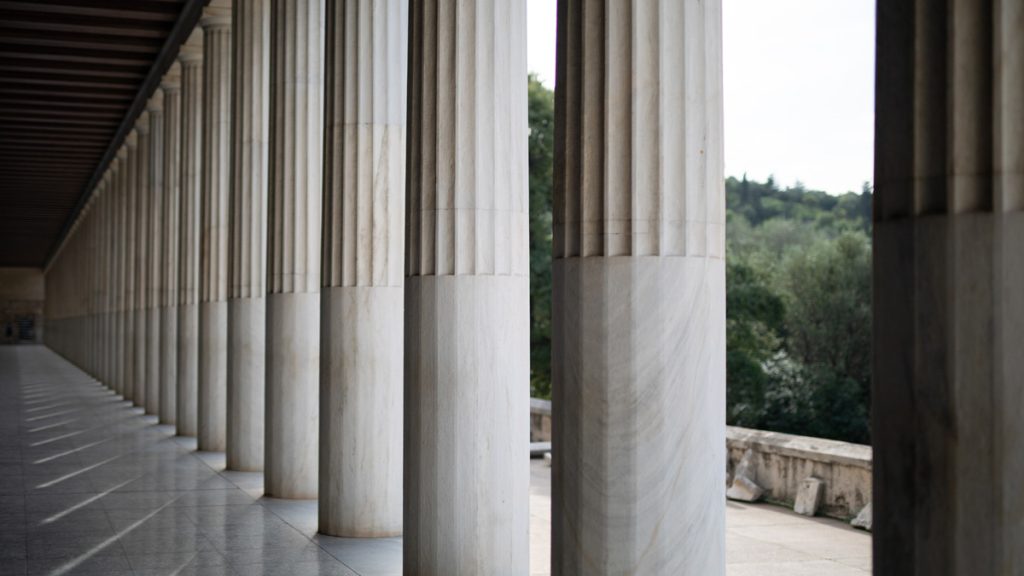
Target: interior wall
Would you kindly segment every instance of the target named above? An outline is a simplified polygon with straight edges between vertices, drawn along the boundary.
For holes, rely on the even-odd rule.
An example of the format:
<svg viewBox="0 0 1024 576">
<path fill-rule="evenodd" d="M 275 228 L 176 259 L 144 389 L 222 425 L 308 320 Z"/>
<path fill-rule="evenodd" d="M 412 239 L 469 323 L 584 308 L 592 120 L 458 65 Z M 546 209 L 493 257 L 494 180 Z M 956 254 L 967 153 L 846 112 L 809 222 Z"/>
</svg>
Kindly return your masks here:
<svg viewBox="0 0 1024 576">
<path fill-rule="evenodd" d="M 43 307 L 45 296 L 45 282 L 42 270 L 35 268 L 0 268 L 0 344 L 41 343 L 43 330 Z"/>
</svg>

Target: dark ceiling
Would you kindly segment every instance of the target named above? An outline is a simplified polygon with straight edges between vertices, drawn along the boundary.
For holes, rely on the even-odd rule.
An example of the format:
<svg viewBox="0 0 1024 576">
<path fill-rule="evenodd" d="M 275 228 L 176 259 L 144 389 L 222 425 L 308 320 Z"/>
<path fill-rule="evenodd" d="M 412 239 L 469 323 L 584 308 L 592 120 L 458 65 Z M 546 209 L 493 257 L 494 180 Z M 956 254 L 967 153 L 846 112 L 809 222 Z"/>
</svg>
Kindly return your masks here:
<svg viewBox="0 0 1024 576">
<path fill-rule="evenodd" d="M 138 115 L 183 38 L 193 26 L 203 3 L 195 0 L 0 0 L 0 266 L 42 267 L 66 233 L 92 185 Z"/>
</svg>

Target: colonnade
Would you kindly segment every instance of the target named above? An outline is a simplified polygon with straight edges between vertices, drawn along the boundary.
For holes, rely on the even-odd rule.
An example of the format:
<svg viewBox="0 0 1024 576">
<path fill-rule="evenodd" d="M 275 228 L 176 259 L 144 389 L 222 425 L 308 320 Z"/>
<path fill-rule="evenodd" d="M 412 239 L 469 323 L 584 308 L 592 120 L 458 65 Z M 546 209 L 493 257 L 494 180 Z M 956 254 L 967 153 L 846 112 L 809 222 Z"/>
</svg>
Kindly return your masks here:
<svg viewBox="0 0 1024 576">
<path fill-rule="evenodd" d="M 529 267 L 525 0 L 357 0 L 212 0 L 102 178 L 47 272 L 47 344 L 182 435 L 198 437 L 199 450 L 226 451 L 229 469 L 263 471 L 267 497 L 319 498 L 320 532 L 349 538 L 403 535 L 405 571 L 417 574 L 525 574 L 528 570 Z M 721 10 L 719 1 L 637 4 L 560 0 L 559 9 L 554 315 L 555 369 L 554 572 L 560 574 L 641 573 L 718 574 L 724 573 L 724 202 L 722 186 Z"/>
</svg>

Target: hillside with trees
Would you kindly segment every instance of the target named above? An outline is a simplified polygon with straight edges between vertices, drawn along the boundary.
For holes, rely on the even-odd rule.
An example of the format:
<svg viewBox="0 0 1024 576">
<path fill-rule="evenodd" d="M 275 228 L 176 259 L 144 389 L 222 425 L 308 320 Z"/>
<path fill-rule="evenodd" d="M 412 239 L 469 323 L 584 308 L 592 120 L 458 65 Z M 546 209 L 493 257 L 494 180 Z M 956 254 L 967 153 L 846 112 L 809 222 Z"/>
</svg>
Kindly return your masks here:
<svg viewBox="0 0 1024 576">
<path fill-rule="evenodd" d="M 730 177 L 726 179 L 727 229 L 727 418 L 728 424 L 863 443 L 869 443 L 871 331 L 871 254 L 870 235 L 871 193 L 866 183 L 862 192 L 833 195 L 796 185 L 782 189 L 770 178 L 766 182 Z M 554 120 L 553 93 L 531 76 L 529 83 L 529 121 L 531 353 L 531 394 L 549 399 L 551 388 L 551 217 Z"/>
</svg>

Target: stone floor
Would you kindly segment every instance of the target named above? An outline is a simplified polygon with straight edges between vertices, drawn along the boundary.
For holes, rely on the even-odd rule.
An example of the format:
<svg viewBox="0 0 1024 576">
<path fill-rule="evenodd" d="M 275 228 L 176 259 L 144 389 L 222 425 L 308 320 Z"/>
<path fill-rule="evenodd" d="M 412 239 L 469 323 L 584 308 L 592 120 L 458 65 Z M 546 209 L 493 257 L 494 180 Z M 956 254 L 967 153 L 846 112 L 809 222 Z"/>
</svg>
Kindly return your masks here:
<svg viewBox="0 0 1024 576">
<path fill-rule="evenodd" d="M 224 454 L 195 452 L 195 439 L 175 438 L 170 427 L 158 424 L 43 347 L 0 347 L 0 574 L 188 575 L 193 574 L 381 575 L 401 572 L 401 539 L 353 540 L 316 536 L 316 502 L 261 499 L 261 474 L 224 472 Z M 870 537 L 835 521 L 804 518 L 772 506 L 743 506 L 730 503 L 727 515 L 728 576 L 761 575 L 859 574 L 870 573 Z M 550 469 L 533 460 L 531 494 L 531 565 L 535 575 L 549 572 Z"/>
</svg>

